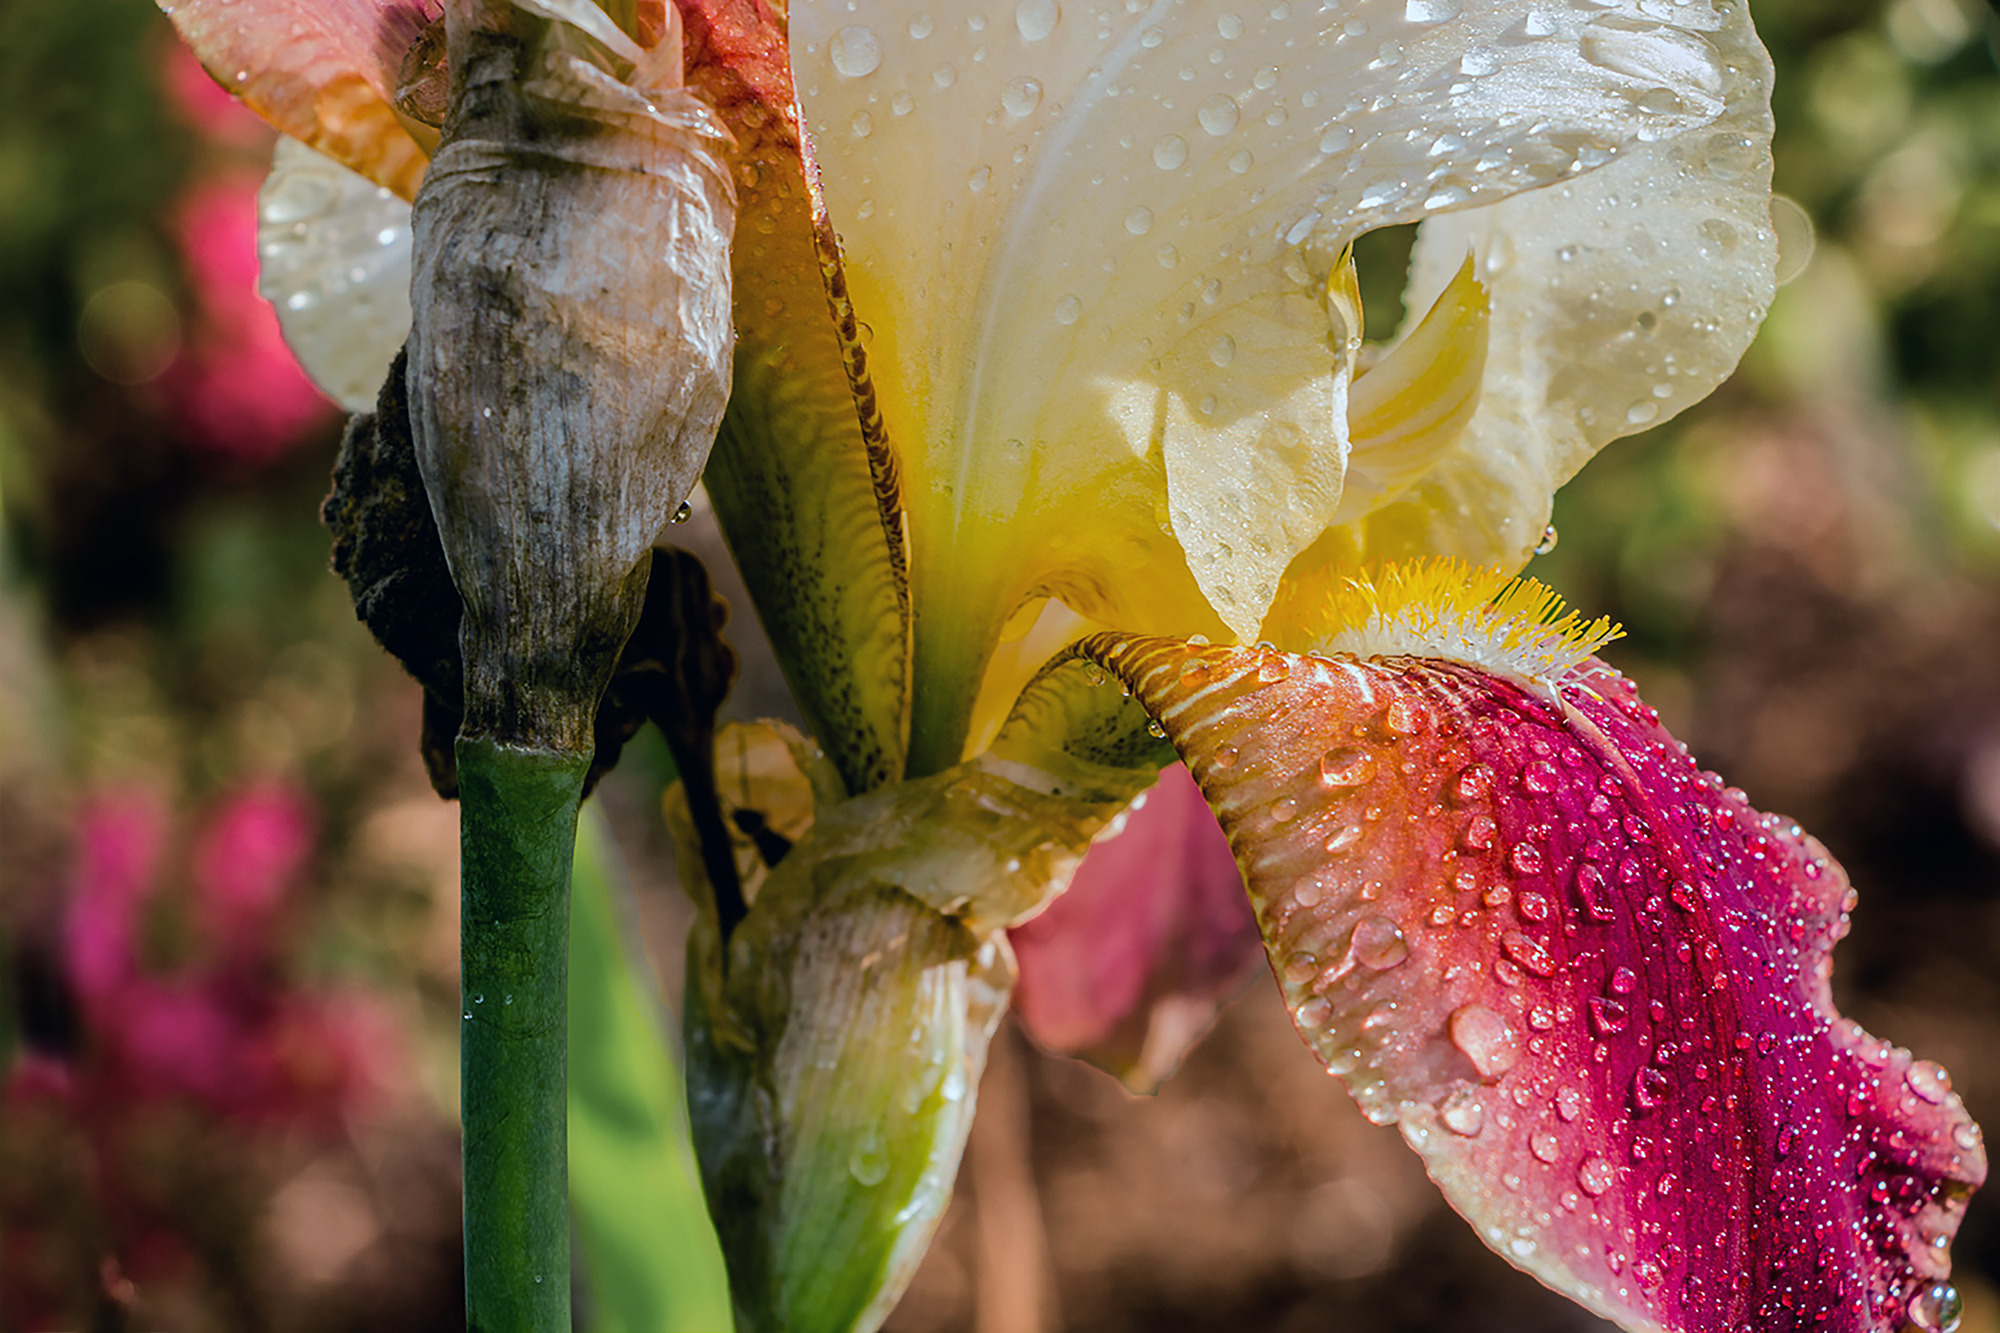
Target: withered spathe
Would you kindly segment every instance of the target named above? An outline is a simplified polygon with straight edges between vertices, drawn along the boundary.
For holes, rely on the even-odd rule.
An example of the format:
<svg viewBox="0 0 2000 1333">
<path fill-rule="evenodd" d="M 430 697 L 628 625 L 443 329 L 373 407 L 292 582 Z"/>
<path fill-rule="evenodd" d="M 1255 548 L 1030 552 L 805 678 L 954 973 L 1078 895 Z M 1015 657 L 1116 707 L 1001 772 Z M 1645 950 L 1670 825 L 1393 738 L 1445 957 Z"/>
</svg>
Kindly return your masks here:
<svg viewBox="0 0 2000 1333">
<path fill-rule="evenodd" d="M 551 19 L 569 8 L 506 0 L 458 0 L 445 13 L 453 91 L 440 145 L 416 198 L 408 391 L 418 460 L 464 611 L 460 632 L 466 673 L 464 735 L 529 748 L 588 754 L 596 700 L 643 606 L 648 548 L 699 477 L 727 398 L 731 369 L 729 249 L 736 197 L 721 155 L 729 136 L 706 106 L 681 89 L 678 24 L 649 52 L 606 23 L 585 29 Z"/>
</svg>

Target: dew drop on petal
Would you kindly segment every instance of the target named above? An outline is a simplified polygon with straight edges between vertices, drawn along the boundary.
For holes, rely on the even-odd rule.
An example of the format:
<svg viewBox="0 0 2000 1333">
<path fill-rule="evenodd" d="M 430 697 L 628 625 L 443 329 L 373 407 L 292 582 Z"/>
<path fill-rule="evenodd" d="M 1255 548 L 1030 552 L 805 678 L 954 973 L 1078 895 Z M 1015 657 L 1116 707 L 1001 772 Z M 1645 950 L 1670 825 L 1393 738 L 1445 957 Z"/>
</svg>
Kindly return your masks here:
<svg viewBox="0 0 2000 1333">
<path fill-rule="evenodd" d="M 1546 555 L 1552 552 L 1557 548 L 1559 533 L 1554 524 L 1546 525 L 1540 540 L 1534 549 L 1534 555 Z"/>
<path fill-rule="evenodd" d="M 1908 1316 L 1911 1324 L 1924 1333 L 1954 1333 L 1959 1328 L 1963 1311 L 1962 1299 L 1954 1286 L 1943 1282 L 1931 1284 L 1921 1289 L 1911 1298 L 1908 1308 Z"/>
<path fill-rule="evenodd" d="M 1010 81 L 1003 91 L 1001 98 L 1002 107 L 1012 118 L 1023 118 L 1034 112 L 1039 105 L 1043 94 L 1043 86 L 1036 79 L 1021 77 Z"/>
<path fill-rule="evenodd" d="M 1060 20 L 1060 7 L 1056 0 L 1021 0 L 1015 11 L 1016 27 L 1022 37 L 1029 42 L 1041 41 L 1052 33 Z"/>
<path fill-rule="evenodd" d="M 1320 781 L 1327 787 L 1350 787 L 1362 785 L 1374 776 L 1377 766 L 1373 755 L 1359 747 L 1345 746 L 1328 751 L 1320 760 Z"/>
<path fill-rule="evenodd" d="M 1135 236 L 1145 235 L 1151 230 L 1154 223 L 1154 215 L 1151 209 L 1141 206 L 1129 210 L 1124 219 L 1124 225 L 1127 232 Z"/>
<path fill-rule="evenodd" d="M 1216 94 L 1202 102 L 1197 111 L 1197 118 L 1204 131 L 1210 135 L 1219 137 L 1227 134 L 1238 125 L 1240 117 L 1240 110 L 1236 102 L 1226 94 Z"/>
<path fill-rule="evenodd" d="M 1449 1039 L 1467 1058 L 1483 1078 L 1496 1078 L 1512 1068 L 1518 1056 L 1517 1039 L 1511 1027 L 1501 1015 L 1484 1005 L 1470 1004 L 1453 1011 L 1448 1021 Z"/>
<path fill-rule="evenodd" d="M 863 25 L 852 25 L 838 30 L 829 41 L 829 54 L 835 68 L 841 75 L 851 78 L 859 78 L 872 74 L 881 64 L 881 46 L 872 30 Z"/>
<path fill-rule="evenodd" d="M 1350 949 L 1355 960 L 1371 970 L 1384 971 L 1398 966 L 1408 958 L 1409 950 L 1404 935 L 1395 922 L 1384 916 L 1372 915 L 1362 919 L 1355 927 L 1350 942 Z"/>
<path fill-rule="evenodd" d="M 1068 294 L 1058 300 L 1053 311 L 1053 316 L 1058 324 L 1073 325 L 1080 318 L 1081 302 L 1074 294 Z"/>
<path fill-rule="evenodd" d="M 1185 140 L 1179 135 L 1169 134 L 1157 140 L 1152 151 L 1152 156 L 1156 166 L 1163 170 L 1176 170 L 1185 164 L 1188 154 L 1188 147 Z"/>
<path fill-rule="evenodd" d="M 1462 1089 L 1446 1099 L 1439 1107 L 1439 1118 L 1449 1131 L 1464 1137 L 1474 1137 L 1480 1133 L 1485 1122 L 1484 1108 L 1478 1093 L 1470 1089 Z"/>
</svg>

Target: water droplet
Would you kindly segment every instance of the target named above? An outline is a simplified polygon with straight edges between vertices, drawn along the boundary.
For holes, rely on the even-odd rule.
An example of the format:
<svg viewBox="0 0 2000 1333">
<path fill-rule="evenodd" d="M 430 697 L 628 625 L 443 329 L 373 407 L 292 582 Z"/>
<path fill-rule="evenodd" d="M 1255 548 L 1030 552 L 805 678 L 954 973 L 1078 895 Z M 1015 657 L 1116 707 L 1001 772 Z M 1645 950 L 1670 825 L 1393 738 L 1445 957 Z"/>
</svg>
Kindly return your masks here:
<svg viewBox="0 0 2000 1333">
<path fill-rule="evenodd" d="M 1253 87 L 1261 91 L 1267 91 L 1276 86 L 1280 78 L 1280 70 L 1275 67 L 1267 67 L 1258 71 L 1253 77 Z"/>
<path fill-rule="evenodd" d="M 872 133 L 873 125 L 872 115 L 865 110 L 857 110 L 851 118 L 851 130 L 856 137 L 867 137 Z"/>
<path fill-rule="evenodd" d="M 991 167 L 983 164 L 972 169 L 967 175 L 967 185 L 970 190 L 976 193 L 984 190 L 990 182 L 992 174 Z"/>
<path fill-rule="evenodd" d="M 1583 1095 L 1576 1087 L 1564 1086 L 1554 1095 L 1553 1102 L 1558 1115 L 1565 1123 L 1574 1122 L 1582 1112 L 1584 1101 Z"/>
<path fill-rule="evenodd" d="M 1534 555 L 1546 555 L 1552 552 L 1557 548 L 1559 533 L 1554 524 L 1546 525 L 1540 540 L 1534 549 Z"/>
<path fill-rule="evenodd" d="M 1271 810 L 1271 816 L 1274 822 L 1287 822 L 1296 816 L 1298 812 L 1298 804 L 1296 800 L 1290 797 L 1283 797 L 1274 803 Z"/>
<path fill-rule="evenodd" d="M 1320 781 L 1327 787 L 1350 787 L 1359 786 L 1372 780 L 1378 766 L 1373 755 L 1359 747 L 1345 746 L 1328 751 L 1320 760 Z"/>
<path fill-rule="evenodd" d="M 1232 337 L 1224 335 L 1217 339 L 1210 349 L 1210 359 L 1217 367 L 1226 367 L 1233 361 L 1237 347 Z"/>
<path fill-rule="evenodd" d="M 1127 232 L 1135 236 L 1144 235 L 1151 230 L 1154 223 L 1154 215 L 1151 209 L 1141 206 L 1129 210 L 1124 219 L 1124 225 Z"/>
<path fill-rule="evenodd" d="M 1325 1025 L 1332 1015 L 1332 1004 L 1323 997 L 1316 997 L 1306 1001 L 1297 1007 L 1295 1016 L 1298 1024 L 1306 1028 L 1317 1028 Z"/>
<path fill-rule="evenodd" d="M 1511 1027 L 1501 1015 L 1483 1005 L 1471 1004 L 1455 1010 L 1447 1021 L 1450 1040 L 1471 1062 L 1482 1078 L 1492 1079 L 1504 1074 L 1514 1066 L 1518 1055 L 1517 1038 Z"/>
<path fill-rule="evenodd" d="M 1152 150 L 1153 159 L 1157 167 L 1163 170 L 1177 170 L 1185 163 L 1188 155 L 1188 147 L 1183 137 L 1173 134 L 1168 134 L 1157 141 Z"/>
<path fill-rule="evenodd" d="M 1635 1076 L 1633 1084 L 1633 1102 L 1639 1111 L 1650 1111 L 1656 1109 L 1663 1103 L 1670 1090 L 1670 1082 L 1664 1074 L 1656 1068 L 1648 1067 L 1640 1070 Z"/>
<path fill-rule="evenodd" d="M 1636 989 L 1637 981 L 1635 972 L 1630 967 L 1620 966 L 1614 970 L 1610 982 L 1613 991 L 1622 995 L 1629 995 Z"/>
<path fill-rule="evenodd" d="M 1553 1164 L 1560 1159 L 1560 1140 L 1554 1132 L 1549 1130 L 1539 1130 L 1530 1135 L 1530 1149 L 1533 1156 L 1538 1160 L 1546 1164 Z"/>
<path fill-rule="evenodd" d="M 1626 413 L 1626 422 L 1635 425 L 1645 425 L 1655 420 L 1659 414 L 1658 404 L 1650 400 L 1641 400 L 1631 404 Z"/>
<path fill-rule="evenodd" d="M 1141 35 L 1141 45 L 1147 49 L 1153 49 L 1159 47 L 1165 40 L 1164 32 L 1155 26 L 1143 31 Z"/>
<path fill-rule="evenodd" d="M 1503 950 L 1509 958 L 1531 973 L 1544 977 L 1552 975 L 1558 970 L 1558 962 L 1546 945 L 1519 931 L 1508 931 L 1503 934 L 1501 942 Z"/>
<path fill-rule="evenodd" d="M 1939 1282 L 1928 1285 L 1911 1298 L 1908 1307 L 1908 1317 L 1913 1325 L 1926 1333 L 1954 1333 L 1959 1328 L 1963 1311 L 1962 1299 L 1955 1287 L 1948 1283 Z"/>
<path fill-rule="evenodd" d="M 1216 24 L 1218 34 L 1225 40 L 1237 40 L 1242 36 L 1244 26 L 1240 17 L 1233 13 L 1226 13 L 1218 17 Z"/>
<path fill-rule="evenodd" d="M 932 75 L 933 82 L 939 89 L 945 89 L 954 85 L 957 77 L 955 68 L 950 62 L 943 62 L 934 68 Z"/>
<path fill-rule="evenodd" d="M 1340 152 L 1349 146 L 1355 138 L 1353 127 L 1336 122 L 1325 127 L 1322 132 L 1318 144 L 1318 152 L 1327 155 L 1332 155 Z"/>
<path fill-rule="evenodd" d="M 1240 117 L 1240 110 L 1236 102 L 1226 94 L 1216 94 L 1204 100 L 1197 111 L 1197 119 L 1204 131 L 1210 135 L 1219 137 L 1227 134 L 1238 125 Z"/>
<path fill-rule="evenodd" d="M 870 1130 L 863 1134 L 852 1150 L 848 1162 L 849 1173 L 861 1186 L 870 1187 L 883 1183 L 889 1172 L 889 1156 L 886 1143 L 878 1132 Z"/>
<path fill-rule="evenodd" d="M 1476 1137 L 1483 1128 L 1485 1117 L 1483 1105 L 1478 1092 L 1472 1089 L 1462 1089 L 1446 1099 L 1439 1107 L 1439 1119 L 1451 1132 L 1466 1137 Z"/>
<path fill-rule="evenodd" d="M 1170 269 L 1176 267 L 1179 261 L 1179 253 L 1176 247 L 1170 244 L 1162 244 L 1156 251 L 1156 260 L 1162 267 Z"/>
<path fill-rule="evenodd" d="M 1912 1091 L 1926 1102 L 1935 1105 L 1944 1103 L 1951 1090 L 1951 1083 L 1948 1073 L 1940 1066 L 1929 1060 L 1918 1060 L 1911 1065 L 1905 1076 L 1906 1082 Z"/>
<path fill-rule="evenodd" d="M 1600 1036 L 1610 1035 L 1624 1030 L 1629 1021 L 1629 1012 L 1622 1002 L 1607 997 L 1592 996 L 1587 1004 L 1593 1029 Z"/>
<path fill-rule="evenodd" d="M 899 91 L 892 99 L 890 105 L 893 114 L 899 117 L 908 115 L 914 108 L 914 99 L 908 91 Z"/>
<path fill-rule="evenodd" d="M 1068 294 L 1059 299 L 1053 310 L 1053 316 L 1058 324 L 1069 325 L 1076 323 L 1080 316 L 1081 302 L 1074 294 Z"/>
<path fill-rule="evenodd" d="M 1596 1153 L 1585 1157 L 1578 1167 L 1578 1182 L 1583 1191 L 1593 1197 L 1601 1196 L 1615 1185 L 1617 1177 L 1617 1167 L 1608 1159 Z"/>
<path fill-rule="evenodd" d="M 1544 867 L 1544 859 L 1540 848 L 1532 843 L 1522 842 L 1514 846 L 1509 855 L 1509 861 L 1514 871 L 1520 875 L 1532 875 L 1540 873 Z"/>
<path fill-rule="evenodd" d="M 1488 850 L 1492 847 L 1497 833 L 1497 825 L 1491 817 L 1482 813 L 1474 816 L 1468 821 L 1464 834 L 1464 841 L 1467 848 L 1476 851 Z"/>
<path fill-rule="evenodd" d="M 1444 22 L 1457 16 L 1461 9 L 1456 0 L 1406 0 L 1404 16 L 1405 21 L 1414 24 L 1435 24 Z"/>
<path fill-rule="evenodd" d="M 1021 77 L 1008 82 L 1001 96 L 1001 105 L 1008 115 L 1017 119 L 1025 117 L 1033 113 L 1040 103 L 1043 93 L 1043 87 L 1036 79 Z"/>
<path fill-rule="evenodd" d="M 1397 924 L 1385 916 L 1371 915 L 1358 922 L 1350 938 L 1350 949 L 1356 961 L 1372 970 L 1383 971 L 1396 967 L 1407 959 L 1409 951 L 1406 939 Z"/>
<path fill-rule="evenodd" d="M 1296 220 L 1284 234 L 1284 240 L 1287 245 L 1300 245 L 1311 235 L 1313 229 L 1322 219 L 1322 214 L 1317 211 L 1311 211 Z"/>
<path fill-rule="evenodd" d="M 910 19 L 908 30 L 911 37 L 917 40 L 922 40 L 928 37 L 934 30 L 934 22 L 931 15 L 926 11 L 920 11 Z"/>
<path fill-rule="evenodd" d="M 1015 20 L 1018 31 L 1025 40 L 1032 42 L 1041 41 L 1052 33 L 1060 20 L 1060 8 L 1056 0 L 1022 0 L 1015 10 Z"/>
<path fill-rule="evenodd" d="M 881 64 L 881 47 L 873 31 L 863 25 L 851 25 L 838 30 L 829 41 L 829 54 L 834 67 L 841 75 L 852 78 L 864 77 L 874 72 Z"/>
</svg>

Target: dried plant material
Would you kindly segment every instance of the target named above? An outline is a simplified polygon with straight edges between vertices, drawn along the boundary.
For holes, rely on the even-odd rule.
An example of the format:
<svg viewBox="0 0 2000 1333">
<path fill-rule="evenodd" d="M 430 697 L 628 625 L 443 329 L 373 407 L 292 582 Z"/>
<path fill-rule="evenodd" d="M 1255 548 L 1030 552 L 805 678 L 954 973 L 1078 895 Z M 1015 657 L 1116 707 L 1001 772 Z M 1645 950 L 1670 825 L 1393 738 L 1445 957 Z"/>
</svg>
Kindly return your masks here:
<svg viewBox="0 0 2000 1333">
<path fill-rule="evenodd" d="M 728 248 L 734 221 L 734 193 L 719 153 L 728 136 L 708 108 L 679 87 L 678 30 L 668 31 L 673 51 L 644 51 L 589 5 L 466 2 L 446 11 L 454 94 L 441 145 L 418 198 L 409 385 L 414 443 L 451 569 L 465 604 L 466 734 L 543 748 L 587 751 L 596 699 L 643 606 L 647 550 L 699 476 L 727 395 L 730 373 Z"/>
</svg>

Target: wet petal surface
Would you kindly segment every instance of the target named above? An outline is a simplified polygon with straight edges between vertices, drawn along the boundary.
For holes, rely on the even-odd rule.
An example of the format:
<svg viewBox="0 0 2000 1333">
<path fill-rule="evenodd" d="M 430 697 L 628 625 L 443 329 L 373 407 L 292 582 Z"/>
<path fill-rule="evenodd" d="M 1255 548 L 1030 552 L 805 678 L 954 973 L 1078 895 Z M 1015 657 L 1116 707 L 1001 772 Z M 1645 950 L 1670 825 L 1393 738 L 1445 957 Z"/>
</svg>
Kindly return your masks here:
<svg viewBox="0 0 2000 1333">
<path fill-rule="evenodd" d="M 167 0 L 160 6 L 215 80 L 285 132 L 407 199 L 412 198 L 426 167 L 426 153 L 398 119 L 393 105 L 398 73 L 407 52 L 443 8 L 437 0 L 262 0 L 254 5 L 222 0 Z"/>
<path fill-rule="evenodd" d="M 1507 1259 L 1627 1328 L 1689 1330 L 1891 1329 L 1931 1316 L 1965 1199 L 1986 1173 L 1981 1139 L 1941 1068 L 1871 1037 L 1833 1011 L 1827 981 L 1852 900 L 1846 878 L 1817 842 L 1702 771 L 1620 676 L 1593 660 L 1550 687 L 1434 659 L 1330 659 L 1099 636 L 1084 647 L 1128 682 L 1186 756 L 1232 840 L 1298 1029 L 1376 1121 L 1398 1124 L 1451 1201 Z"/>
</svg>

